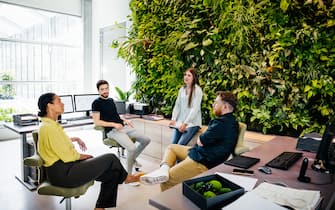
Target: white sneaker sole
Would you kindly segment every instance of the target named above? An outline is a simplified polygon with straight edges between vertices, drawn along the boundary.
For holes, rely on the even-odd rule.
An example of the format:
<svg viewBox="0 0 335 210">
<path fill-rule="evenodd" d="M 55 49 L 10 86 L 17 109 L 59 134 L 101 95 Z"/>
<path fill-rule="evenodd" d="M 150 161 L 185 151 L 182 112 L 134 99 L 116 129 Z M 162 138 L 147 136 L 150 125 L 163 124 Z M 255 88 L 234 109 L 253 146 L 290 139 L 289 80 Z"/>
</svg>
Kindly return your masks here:
<svg viewBox="0 0 335 210">
<path fill-rule="evenodd" d="M 151 185 L 160 184 L 165 182 L 168 181 L 169 178 L 166 176 L 150 177 L 145 177 L 145 175 L 140 177 L 140 182 L 144 184 Z"/>
</svg>

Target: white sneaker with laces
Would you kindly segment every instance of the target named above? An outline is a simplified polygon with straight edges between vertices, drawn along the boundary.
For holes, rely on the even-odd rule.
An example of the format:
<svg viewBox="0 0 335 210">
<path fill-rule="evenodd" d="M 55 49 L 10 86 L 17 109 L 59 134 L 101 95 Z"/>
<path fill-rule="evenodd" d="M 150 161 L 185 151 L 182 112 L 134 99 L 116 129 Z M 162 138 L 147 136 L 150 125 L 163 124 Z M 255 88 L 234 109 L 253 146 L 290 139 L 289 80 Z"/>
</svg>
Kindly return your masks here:
<svg viewBox="0 0 335 210">
<path fill-rule="evenodd" d="M 160 168 L 152 172 L 147 174 L 140 177 L 140 182 L 144 184 L 151 185 L 163 183 L 169 180 L 169 170 L 165 168 Z"/>
</svg>

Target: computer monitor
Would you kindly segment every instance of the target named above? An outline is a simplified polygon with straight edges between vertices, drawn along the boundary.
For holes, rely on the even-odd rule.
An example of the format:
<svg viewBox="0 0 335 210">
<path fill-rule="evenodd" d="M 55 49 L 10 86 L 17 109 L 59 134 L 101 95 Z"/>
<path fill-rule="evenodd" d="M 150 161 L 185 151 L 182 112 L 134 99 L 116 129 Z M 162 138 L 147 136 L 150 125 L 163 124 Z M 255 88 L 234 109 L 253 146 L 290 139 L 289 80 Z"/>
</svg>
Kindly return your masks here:
<svg viewBox="0 0 335 210">
<path fill-rule="evenodd" d="M 330 151 L 331 148 L 334 149 L 334 147 L 331 147 L 335 134 L 335 123 L 329 122 L 328 122 L 326 126 L 326 129 L 322 137 L 316 156 L 314 163 L 312 164 L 312 168 L 317 171 L 330 173 L 334 173 L 335 165 L 332 165 L 328 155 L 334 151 Z"/>
<path fill-rule="evenodd" d="M 126 114 L 126 105 L 125 101 L 114 101 L 118 114 Z"/>
<path fill-rule="evenodd" d="M 74 95 L 74 99 L 75 111 L 78 112 L 86 112 L 86 115 L 89 116 L 89 114 L 92 108 L 92 105 L 93 101 L 99 97 L 99 94 L 76 94 Z"/>
<path fill-rule="evenodd" d="M 61 100 L 64 105 L 64 113 L 70 113 L 74 112 L 73 99 L 72 95 L 61 95 L 59 96 Z"/>
</svg>

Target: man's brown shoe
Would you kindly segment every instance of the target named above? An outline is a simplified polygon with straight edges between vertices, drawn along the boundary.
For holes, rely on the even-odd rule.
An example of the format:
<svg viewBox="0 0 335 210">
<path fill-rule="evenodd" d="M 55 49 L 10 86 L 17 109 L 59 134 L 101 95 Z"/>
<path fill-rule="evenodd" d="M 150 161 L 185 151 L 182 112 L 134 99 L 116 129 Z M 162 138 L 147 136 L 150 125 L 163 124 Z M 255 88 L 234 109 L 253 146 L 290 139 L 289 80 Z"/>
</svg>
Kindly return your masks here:
<svg viewBox="0 0 335 210">
<path fill-rule="evenodd" d="M 125 181 L 126 184 L 135 182 L 139 182 L 141 176 L 142 176 L 146 173 L 142 172 L 139 172 L 133 175 L 128 175 Z"/>
</svg>

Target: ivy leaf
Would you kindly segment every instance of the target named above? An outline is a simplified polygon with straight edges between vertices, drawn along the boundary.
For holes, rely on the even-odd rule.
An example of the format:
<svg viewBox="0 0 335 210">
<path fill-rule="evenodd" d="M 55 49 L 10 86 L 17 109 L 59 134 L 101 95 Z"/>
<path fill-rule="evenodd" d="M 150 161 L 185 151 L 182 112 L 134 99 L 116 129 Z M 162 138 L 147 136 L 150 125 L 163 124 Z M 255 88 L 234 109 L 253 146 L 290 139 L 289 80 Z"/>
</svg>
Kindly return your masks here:
<svg viewBox="0 0 335 210">
<path fill-rule="evenodd" d="M 320 56 L 320 60 L 323 61 L 331 60 L 327 57 L 329 56 Z"/>
<path fill-rule="evenodd" d="M 288 2 L 286 1 L 288 0 L 281 0 L 280 4 L 280 8 L 285 12 L 286 12 L 289 6 Z"/>
<path fill-rule="evenodd" d="M 312 97 L 313 96 L 313 92 L 311 91 L 309 91 L 307 97 L 308 99 Z"/>
<path fill-rule="evenodd" d="M 321 110 L 321 115 L 324 116 L 328 116 L 330 114 L 328 108 L 325 106 L 321 107 L 321 108 L 320 112 Z"/>
<path fill-rule="evenodd" d="M 188 37 L 191 32 L 192 31 L 186 31 L 186 32 L 182 34 L 180 38 L 183 39 Z"/>
<path fill-rule="evenodd" d="M 199 45 L 193 42 L 191 42 L 189 43 L 185 46 L 184 51 L 187 51 Z"/>
<path fill-rule="evenodd" d="M 307 92 L 312 89 L 312 87 L 308 85 L 306 85 L 304 89 L 304 92 Z"/>
<path fill-rule="evenodd" d="M 210 39 L 206 39 L 208 40 L 204 40 L 202 43 L 203 46 L 208 46 L 212 44 L 214 42 Z"/>
</svg>

